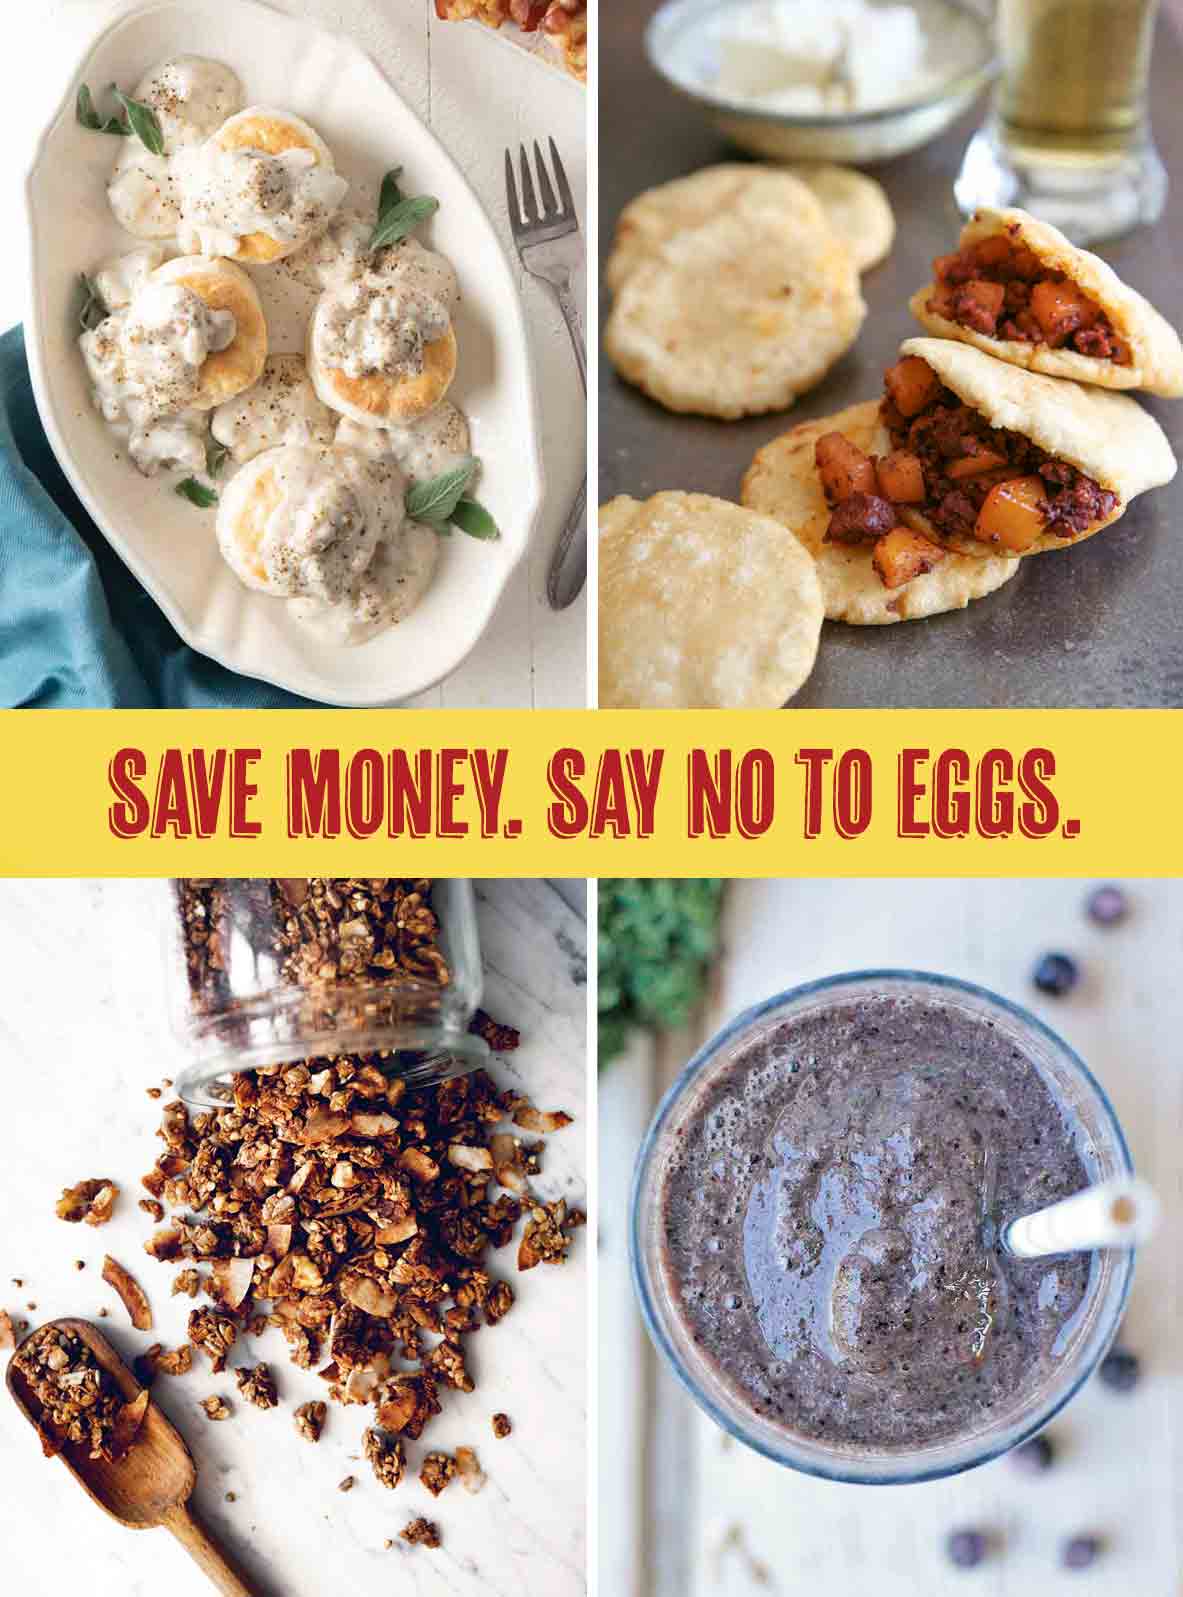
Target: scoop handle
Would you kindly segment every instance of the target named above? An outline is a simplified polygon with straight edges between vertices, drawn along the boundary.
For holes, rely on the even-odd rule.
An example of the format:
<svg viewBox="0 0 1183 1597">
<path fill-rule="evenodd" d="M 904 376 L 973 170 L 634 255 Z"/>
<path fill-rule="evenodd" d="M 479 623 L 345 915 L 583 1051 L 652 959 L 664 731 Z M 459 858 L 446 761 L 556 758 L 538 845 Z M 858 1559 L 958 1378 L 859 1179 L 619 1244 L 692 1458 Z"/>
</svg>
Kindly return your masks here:
<svg viewBox="0 0 1183 1597">
<path fill-rule="evenodd" d="M 195 1561 L 212 1584 L 226 1597 L 262 1597 L 261 1593 L 245 1581 L 203 1526 L 199 1523 L 186 1503 L 179 1503 L 165 1512 L 162 1522 Z"/>
</svg>

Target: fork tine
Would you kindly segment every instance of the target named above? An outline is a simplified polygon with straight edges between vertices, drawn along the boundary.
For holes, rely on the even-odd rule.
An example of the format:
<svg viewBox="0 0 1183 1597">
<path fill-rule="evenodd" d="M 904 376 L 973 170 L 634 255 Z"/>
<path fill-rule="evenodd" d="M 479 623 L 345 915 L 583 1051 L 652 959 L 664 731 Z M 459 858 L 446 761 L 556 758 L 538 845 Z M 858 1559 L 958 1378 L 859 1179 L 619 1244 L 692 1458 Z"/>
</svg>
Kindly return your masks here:
<svg viewBox="0 0 1183 1597">
<path fill-rule="evenodd" d="M 552 136 L 549 140 L 550 153 L 556 180 L 564 212 L 572 215 L 576 214 L 572 193 L 558 149 Z"/>
<path fill-rule="evenodd" d="M 524 213 L 527 223 L 536 224 L 541 220 L 539 215 L 525 147 L 523 144 L 519 149 L 519 163 Z"/>
<path fill-rule="evenodd" d="M 549 219 L 557 217 L 558 211 L 555 196 L 541 151 L 535 140 L 533 146 L 535 166 L 545 216 Z"/>
<path fill-rule="evenodd" d="M 504 156 L 507 208 L 508 207 L 512 229 L 516 232 L 521 227 L 521 217 L 516 186 L 512 159 L 510 150 L 506 148 Z"/>
</svg>

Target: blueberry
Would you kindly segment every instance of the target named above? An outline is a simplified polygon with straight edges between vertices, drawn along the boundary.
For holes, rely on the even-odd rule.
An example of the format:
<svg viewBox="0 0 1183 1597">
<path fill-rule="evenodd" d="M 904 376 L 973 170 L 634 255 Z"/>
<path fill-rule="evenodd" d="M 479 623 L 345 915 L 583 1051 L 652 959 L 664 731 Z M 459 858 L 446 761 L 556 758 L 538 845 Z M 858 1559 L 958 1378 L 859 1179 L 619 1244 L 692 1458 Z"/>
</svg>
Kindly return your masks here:
<svg viewBox="0 0 1183 1597">
<path fill-rule="evenodd" d="M 1086 902 L 1086 910 L 1090 919 L 1101 925 L 1112 925 L 1122 920 L 1128 912 L 1129 904 L 1125 892 L 1115 884 L 1106 884 L 1097 888 L 1091 893 Z"/>
<path fill-rule="evenodd" d="M 1045 1435 L 1039 1435 L 1015 1449 L 1011 1455 L 1015 1465 L 1026 1473 L 1035 1474 L 1041 1473 L 1051 1468 L 1055 1458 L 1055 1448 L 1050 1438 Z"/>
<path fill-rule="evenodd" d="M 1125 1393 L 1133 1390 L 1138 1383 L 1140 1375 L 1140 1363 L 1137 1355 L 1127 1349 L 1115 1346 L 1102 1360 L 1099 1370 L 1099 1376 L 1103 1383 L 1114 1391 Z"/>
<path fill-rule="evenodd" d="M 981 1531 L 973 1529 L 962 1529 L 949 1534 L 946 1545 L 948 1556 L 953 1565 L 959 1568 L 967 1569 L 976 1567 L 983 1562 L 987 1554 L 987 1539 Z"/>
<path fill-rule="evenodd" d="M 1061 953 L 1050 953 L 1043 956 L 1035 967 L 1033 978 L 1035 986 L 1044 992 L 1058 996 L 1066 995 L 1076 984 L 1079 977 L 1078 967 L 1070 957 Z"/>
<path fill-rule="evenodd" d="M 1102 1548 L 1101 1538 L 1093 1535 L 1079 1535 L 1070 1539 L 1064 1544 L 1062 1552 L 1062 1561 L 1065 1567 L 1072 1570 L 1078 1570 L 1090 1567 L 1100 1555 Z"/>
</svg>

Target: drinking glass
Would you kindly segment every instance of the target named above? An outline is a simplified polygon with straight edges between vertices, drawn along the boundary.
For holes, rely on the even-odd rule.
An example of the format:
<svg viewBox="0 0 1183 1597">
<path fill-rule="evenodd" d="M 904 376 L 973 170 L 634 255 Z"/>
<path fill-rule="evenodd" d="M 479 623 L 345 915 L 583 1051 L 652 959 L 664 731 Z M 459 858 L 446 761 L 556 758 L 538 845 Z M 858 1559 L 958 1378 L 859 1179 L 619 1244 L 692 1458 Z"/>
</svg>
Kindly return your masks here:
<svg viewBox="0 0 1183 1597">
<path fill-rule="evenodd" d="M 1078 244 L 1115 236 L 1138 224 L 1155 222 L 1164 209 L 1169 181 L 1152 139 L 1148 110 L 1148 78 L 1158 0 L 999 0 L 996 16 L 1002 69 L 989 118 L 969 144 L 954 188 L 958 205 L 967 215 L 979 206 L 1019 206 L 1056 225 Z"/>
<path fill-rule="evenodd" d="M 688 1063 L 663 1100 L 639 1152 L 634 1181 L 630 1241 L 634 1282 L 649 1335 L 691 1397 L 730 1435 L 775 1462 L 825 1479 L 862 1484 L 908 1483 L 951 1475 L 987 1462 L 1035 1435 L 1080 1390 L 1111 1344 L 1121 1321 L 1133 1272 L 1132 1250 L 1098 1250 L 1091 1255 L 1089 1281 L 1054 1369 L 1043 1383 L 963 1434 L 914 1447 L 858 1446 L 806 1437 L 758 1412 L 705 1352 L 679 1302 L 677 1287 L 664 1258 L 663 1202 L 666 1176 L 713 1076 L 764 1035 L 818 1009 L 867 997 L 910 997 L 982 1018 L 1012 1041 L 1043 1077 L 1080 1126 L 1079 1150 L 1092 1183 L 1133 1173 L 1128 1147 L 1108 1097 L 1077 1054 L 1034 1015 L 988 990 L 950 977 L 912 971 L 872 970 L 825 978 L 770 998 L 732 1020 Z"/>
</svg>

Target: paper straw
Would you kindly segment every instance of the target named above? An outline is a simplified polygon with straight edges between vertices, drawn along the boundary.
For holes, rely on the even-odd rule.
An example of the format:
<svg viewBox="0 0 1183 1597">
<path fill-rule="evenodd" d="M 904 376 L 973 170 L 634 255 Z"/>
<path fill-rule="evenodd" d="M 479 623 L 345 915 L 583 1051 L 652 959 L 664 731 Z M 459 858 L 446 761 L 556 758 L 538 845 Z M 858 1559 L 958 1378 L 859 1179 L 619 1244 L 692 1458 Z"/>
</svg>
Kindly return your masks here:
<svg viewBox="0 0 1183 1597">
<path fill-rule="evenodd" d="M 1003 1230 L 1003 1245 L 1015 1256 L 1031 1258 L 1104 1248 L 1137 1246 L 1146 1241 L 1155 1227 L 1160 1205 L 1152 1189 L 1144 1181 L 1123 1178 L 1096 1185 L 1048 1207 L 1012 1222 Z"/>
</svg>

